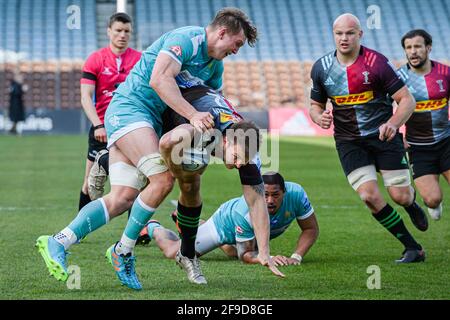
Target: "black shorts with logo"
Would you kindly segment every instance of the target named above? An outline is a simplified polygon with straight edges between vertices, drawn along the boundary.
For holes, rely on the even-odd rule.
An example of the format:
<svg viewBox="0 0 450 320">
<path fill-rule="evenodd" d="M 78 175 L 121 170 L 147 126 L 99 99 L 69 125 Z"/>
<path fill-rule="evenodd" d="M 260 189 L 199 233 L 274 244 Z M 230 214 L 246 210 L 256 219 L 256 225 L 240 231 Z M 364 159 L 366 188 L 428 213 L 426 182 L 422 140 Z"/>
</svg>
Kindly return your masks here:
<svg viewBox="0 0 450 320">
<path fill-rule="evenodd" d="M 103 143 L 95 139 L 93 126 L 92 125 L 89 131 L 88 146 L 88 152 L 87 157 L 90 161 L 94 161 L 96 156 L 98 152 L 104 149 L 107 149 L 107 143 Z"/>
<path fill-rule="evenodd" d="M 397 133 L 393 140 L 389 142 L 379 140 L 378 135 L 362 138 L 357 140 L 345 141 L 344 140 L 336 141 L 336 147 L 342 167 L 347 177 L 355 169 L 370 165 L 375 165 L 377 171 L 382 170 L 392 170 L 409 169 L 401 133 Z"/>
<path fill-rule="evenodd" d="M 425 175 L 435 174 L 438 175 L 450 169 L 450 137 L 448 137 L 432 145 L 410 145 L 408 152 L 409 160 L 411 164 L 411 169 L 414 179 L 418 178 Z"/>
</svg>

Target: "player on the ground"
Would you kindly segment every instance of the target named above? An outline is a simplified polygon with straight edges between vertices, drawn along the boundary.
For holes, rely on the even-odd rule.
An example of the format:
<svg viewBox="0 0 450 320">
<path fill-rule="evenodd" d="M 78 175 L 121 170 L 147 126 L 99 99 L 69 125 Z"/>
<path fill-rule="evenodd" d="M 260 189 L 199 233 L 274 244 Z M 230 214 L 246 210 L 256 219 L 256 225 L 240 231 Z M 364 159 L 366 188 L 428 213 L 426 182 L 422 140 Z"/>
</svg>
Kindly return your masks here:
<svg viewBox="0 0 450 320">
<path fill-rule="evenodd" d="M 301 230 L 295 249 L 290 257 L 279 255 L 273 257 L 274 263 L 279 266 L 285 265 L 300 264 L 307 253 L 318 237 L 319 229 L 315 214 L 304 189 L 298 184 L 291 182 L 285 182 L 280 173 L 268 172 L 263 175 L 266 202 L 270 217 L 270 239 L 274 239 L 284 233 L 292 222 L 296 220 Z M 243 196 L 228 201 L 221 205 L 213 215 L 205 222 L 199 226 L 195 246 L 195 251 L 199 257 L 219 247 L 230 257 L 236 257 L 245 263 L 254 264 L 260 263 L 257 259 L 258 250 L 256 244 L 254 231 L 249 213 L 248 207 Z M 174 259 L 181 243 L 180 239 L 172 230 L 164 228 L 155 220 L 151 220 L 140 234 L 154 240 L 155 244 L 161 249 L 167 258 Z"/>
<path fill-rule="evenodd" d="M 81 103 L 85 113 L 92 124 L 89 132 L 88 151 L 83 185 L 80 194 L 79 211 L 89 202 L 102 196 L 109 169 L 108 164 L 108 155 L 106 139 L 106 132 L 104 128 L 104 116 L 108 105 L 112 98 L 113 92 L 120 83 L 124 81 L 134 65 L 141 58 L 141 53 L 128 47 L 132 31 L 132 18 L 125 13 L 115 13 L 109 19 L 107 33 L 110 40 L 109 45 L 96 51 L 89 56 L 83 67 L 82 77 L 80 81 L 81 95 Z"/>
<path fill-rule="evenodd" d="M 334 135 L 341 164 L 350 184 L 370 210 L 376 220 L 404 245 L 405 249 L 401 258 L 395 262 L 402 263 L 425 261 L 425 252 L 410 234 L 397 211 L 385 202 L 377 184 L 377 170 L 381 175 L 388 192 L 393 201 L 405 208 L 414 224 L 419 230 L 424 231 L 428 228 L 428 221 L 424 212 L 415 201 L 415 192 L 411 185 L 408 165 L 401 135 L 398 131 L 399 127 L 405 123 L 414 110 L 415 101 L 402 81 L 387 59 L 382 54 L 362 46 L 360 42 L 363 32 L 358 18 L 350 14 L 343 14 L 336 19 L 333 25 L 333 31 L 336 50 L 319 59 L 313 66 L 311 73 L 312 82 L 310 116 L 315 123 L 326 130 L 334 123 Z M 326 110 L 326 103 L 330 98 L 334 111 Z M 394 115 L 393 113 L 392 99 L 399 105 Z"/>
<path fill-rule="evenodd" d="M 105 125 L 110 155 L 109 166 L 111 186 L 111 193 L 86 205 L 70 225 L 54 236 L 42 236 L 38 238 L 37 245 L 51 274 L 58 280 L 66 280 L 68 276 L 66 263 L 67 249 L 79 239 L 94 231 L 125 211 L 133 204 L 130 218 L 120 241 L 107 250 L 107 255 L 114 267 L 120 282 L 127 287 L 138 290 L 142 288 L 135 271 L 135 258 L 132 251 L 141 230 L 173 187 L 174 180 L 159 152 L 159 140 L 162 129 L 162 114 L 169 107 L 188 120 L 197 130 L 202 131 L 212 128 L 214 124 L 212 115 L 208 112 L 199 112 L 182 97 L 180 87 L 189 87 L 198 84 L 205 84 L 220 90 L 223 71 L 222 59 L 231 54 L 236 54 L 246 40 L 252 46 L 256 39 L 253 28 L 245 14 L 238 9 L 225 8 L 219 11 L 211 24 L 206 27 L 186 27 L 173 30 L 163 35 L 146 50 L 125 81 L 116 90 L 105 115 Z M 274 268 L 269 256 L 268 244 L 261 243 L 260 249 L 264 254 L 260 254 L 261 262 Z M 139 191 L 148 180 L 148 184 L 140 193 Z"/>
<path fill-rule="evenodd" d="M 416 29 L 408 32 L 403 36 L 401 43 L 406 55 L 408 62 L 398 70 L 401 77 L 416 100 L 416 106 L 414 112 L 405 125 L 406 129 L 406 139 L 414 182 L 428 209 L 430 215 L 434 220 L 439 220 L 442 214 L 442 203 L 443 195 L 439 183 L 439 177 L 441 173 L 450 185 L 450 133 L 449 110 L 448 106 L 450 93 L 450 67 L 436 61 L 430 60 L 429 56 L 432 49 L 432 36 L 424 30 Z"/>
</svg>

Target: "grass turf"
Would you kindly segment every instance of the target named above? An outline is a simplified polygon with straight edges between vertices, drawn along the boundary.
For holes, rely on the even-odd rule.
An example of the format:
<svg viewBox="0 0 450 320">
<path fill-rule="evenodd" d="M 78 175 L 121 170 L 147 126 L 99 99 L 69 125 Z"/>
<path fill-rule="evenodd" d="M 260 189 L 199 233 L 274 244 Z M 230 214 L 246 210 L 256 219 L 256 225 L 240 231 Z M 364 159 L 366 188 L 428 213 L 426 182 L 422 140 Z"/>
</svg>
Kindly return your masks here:
<svg viewBox="0 0 450 320">
<path fill-rule="evenodd" d="M 43 261 L 33 245 L 39 235 L 57 233 L 77 215 L 78 197 L 83 175 L 87 140 L 85 136 L 30 136 L 18 137 L 0 136 L 1 155 L 0 160 L 0 252 L 3 260 L 0 266 L 0 299 L 270 299 L 449 299 L 448 282 L 448 266 L 450 259 L 450 222 L 448 206 L 444 204 L 444 216 L 439 222 L 431 221 L 429 230 L 424 233 L 415 229 L 404 210 L 395 205 L 410 231 L 428 252 L 425 264 L 397 265 L 393 261 L 401 256 L 402 246 L 374 220 L 348 184 L 340 167 L 332 138 L 282 138 L 280 145 L 280 171 L 287 180 L 299 183 L 305 188 L 316 212 L 320 228 L 320 237 L 300 266 L 290 266 L 280 268 L 287 275 L 285 279 L 275 278 L 268 269 L 258 265 L 246 265 L 226 257 L 221 251 L 217 250 L 203 257 L 203 270 L 209 285 L 200 287 L 188 283 L 184 272 L 177 267 L 174 261 L 165 259 L 160 251 L 153 245 L 136 248 L 137 268 L 144 290 L 138 293 L 122 287 L 104 257 L 106 249 L 120 237 L 126 222 L 126 214 L 88 236 L 84 242 L 71 248 L 67 264 L 79 266 L 81 271 L 81 290 L 69 290 L 66 285 L 49 276 Z M 222 202 L 241 195 L 237 170 L 230 171 L 219 165 L 211 165 L 203 176 L 202 184 L 204 204 L 202 218 L 207 219 Z M 298 226 L 294 221 L 285 234 L 271 242 L 271 253 L 289 255 L 294 251 L 299 231 Z M 176 229 L 169 216 L 172 209 L 169 199 L 176 199 L 178 192 L 176 187 L 154 216 L 165 226 Z M 367 267 L 377 264 L 381 271 L 381 290 L 367 289 Z M 449 198 L 449 186 L 441 181 L 445 197 Z"/>
</svg>

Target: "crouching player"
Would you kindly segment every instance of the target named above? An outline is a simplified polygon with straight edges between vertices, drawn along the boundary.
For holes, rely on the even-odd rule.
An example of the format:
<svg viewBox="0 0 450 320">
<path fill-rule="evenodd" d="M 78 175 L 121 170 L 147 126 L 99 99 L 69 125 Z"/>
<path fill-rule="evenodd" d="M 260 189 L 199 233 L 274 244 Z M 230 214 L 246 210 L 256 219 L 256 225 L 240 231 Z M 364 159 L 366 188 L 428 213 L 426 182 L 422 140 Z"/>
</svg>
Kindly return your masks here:
<svg viewBox="0 0 450 320">
<path fill-rule="evenodd" d="M 300 185 L 292 182 L 285 182 L 280 173 L 269 172 L 263 175 L 266 203 L 270 218 L 270 240 L 279 236 L 288 228 L 292 221 L 296 220 L 301 230 L 295 249 L 290 257 L 279 255 L 273 257 L 274 262 L 277 266 L 290 265 L 297 265 L 301 263 L 306 254 L 316 241 L 319 231 L 317 220 L 306 193 Z M 229 200 L 221 205 L 213 215 L 199 227 L 195 247 L 197 256 L 201 256 L 219 247 L 230 257 L 236 257 L 245 263 L 254 264 L 260 263 L 256 258 L 258 253 L 254 232 L 247 205 L 243 196 Z M 146 236 L 153 240 L 167 258 L 174 259 L 181 242 L 176 233 L 169 229 L 164 228 L 157 220 L 151 220 L 141 232 L 141 236 Z M 176 219 L 176 214 L 171 215 Z"/>
</svg>

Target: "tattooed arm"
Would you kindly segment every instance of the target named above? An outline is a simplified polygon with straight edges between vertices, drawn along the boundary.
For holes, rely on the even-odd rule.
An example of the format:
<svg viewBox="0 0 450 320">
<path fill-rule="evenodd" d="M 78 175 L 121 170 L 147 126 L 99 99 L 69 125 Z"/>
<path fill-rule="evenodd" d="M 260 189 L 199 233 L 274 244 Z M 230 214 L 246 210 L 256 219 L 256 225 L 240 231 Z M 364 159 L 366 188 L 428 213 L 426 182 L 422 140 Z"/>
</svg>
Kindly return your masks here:
<svg viewBox="0 0 450 320">
<path fill-rule="evenodd" d="M 258 253 L 258 252 L 256 248 L 256 239 L 252 239 L 248 241 L 241 241 L 243 242 L 237 241 L 236 243 L 236 247 L 238 258 L 245 263 L 252 264 L 258 264 L 259 262 L 258 257 L 257 259 Z"/>
<path fill-rule="evenodd" d="M 264 196 L 264 183 L 254 185 L 243 185 L 243 194 L 249 209 L 252 226 L 253 226 L 259 251 L 259 257 L 261 260 L 261 264 L 265 265 L 265 263 L 269 258 L 269 233 L 270 229 L 268 212 Z"/>
</svg>

